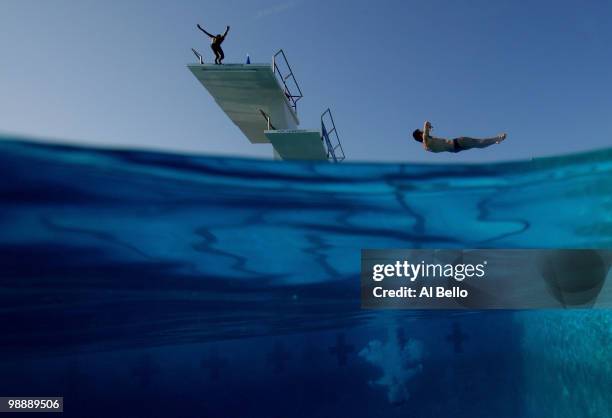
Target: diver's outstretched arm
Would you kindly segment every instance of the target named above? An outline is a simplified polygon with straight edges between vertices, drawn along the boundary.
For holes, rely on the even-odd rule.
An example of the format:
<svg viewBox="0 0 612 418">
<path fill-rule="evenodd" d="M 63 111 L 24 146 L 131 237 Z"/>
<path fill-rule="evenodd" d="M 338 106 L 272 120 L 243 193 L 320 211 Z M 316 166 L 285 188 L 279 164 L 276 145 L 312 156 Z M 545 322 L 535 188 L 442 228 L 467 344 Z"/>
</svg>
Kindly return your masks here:
<svg viewBox="0 0 612 418">
<path fill-rule="evenodd" d="M 225 38 L 229 31 L 230 27 L 229 24 L 227 27 L 226 25 L 226 29 L 223 35 L 224 39 Z"/>
<path fill-rule="evenodd" d="M 432 127 L 431 123 L 429 121 L 425 121 L 424 123 L 423 132 L 423 142 L 422 142 L 425 149 L 425 150 L 429 150 L 428 142 L 430 137 L 429 134 Z"/>
<path fill-rule="evenodd" d="M 212 38 L 214 37 L 214 36 L 203 29 L 200 25 L 201 24 L 197 24 L 197 28 L 203 32 L 208 36 Z"/>
</svg>

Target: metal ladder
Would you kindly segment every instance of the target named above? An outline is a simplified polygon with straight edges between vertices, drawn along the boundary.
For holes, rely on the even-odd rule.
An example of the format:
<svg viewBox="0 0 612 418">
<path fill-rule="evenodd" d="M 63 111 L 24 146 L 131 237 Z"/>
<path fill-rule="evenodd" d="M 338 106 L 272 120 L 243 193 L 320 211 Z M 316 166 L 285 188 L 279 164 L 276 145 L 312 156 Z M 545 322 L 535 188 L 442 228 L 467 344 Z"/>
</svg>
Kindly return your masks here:
<svg viewBox="0 0 612 418">
<path fill-rule="evenodd" d="M 329 160 L 337 163 L 342 161 L 346 158 L 337 131 L 332 114 L 329 108 L 321 114 L 321 133 L 322 139 L 326 145 L 327 151 L 327 156 Z M 329 125 L 331 129 L 327 129 Z M 326 126 L 326 119 L 328 124 Z"/>
<path fill-rule="evenodd" d="M 303 96 L 302 92 L 299 86 L 283 50 L 281 48 L 273 57 L 272 61 L 273 73 L 278 75 L 278 78 L 283 85 L 285 95 L 289 101 L 292 108 L 297 112 L 297 103 Z M 291 84 L 292 88 L 288 85 Z M 286 67 L 283 69 L 280 67 Z"/>
</svg>

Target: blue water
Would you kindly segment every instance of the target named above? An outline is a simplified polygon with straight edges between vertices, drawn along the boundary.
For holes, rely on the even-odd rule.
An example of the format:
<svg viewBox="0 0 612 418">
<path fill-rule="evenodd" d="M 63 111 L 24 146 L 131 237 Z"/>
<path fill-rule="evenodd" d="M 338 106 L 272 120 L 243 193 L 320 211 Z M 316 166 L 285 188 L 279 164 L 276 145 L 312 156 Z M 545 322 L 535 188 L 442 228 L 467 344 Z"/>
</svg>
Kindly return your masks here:
<svg viewBox="0 0 612 418">
<path fill-rule="evenodd" d="M 529 161 L 480 165 L 334 164 L 293 163 L 44 145 L 2 138 L 0 148 L 0 396 L 64 396 L 66 416 L 281 417 L 612 417 L 612 311 L 489 312 L 367 311 L 359 309 L 359 260 L 361 248 L 612 248 L 612 149 Z M 459 342 L 449 338 L 455 327 L 464 336 Z"/>
</svg>

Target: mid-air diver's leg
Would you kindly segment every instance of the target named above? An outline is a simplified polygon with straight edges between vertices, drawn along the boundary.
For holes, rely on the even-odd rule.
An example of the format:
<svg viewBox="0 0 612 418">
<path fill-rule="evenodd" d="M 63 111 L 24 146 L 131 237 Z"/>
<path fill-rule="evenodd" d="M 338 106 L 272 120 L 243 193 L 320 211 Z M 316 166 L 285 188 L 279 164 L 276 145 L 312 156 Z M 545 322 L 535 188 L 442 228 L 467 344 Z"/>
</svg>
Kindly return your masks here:
<svg viewBox="0 0 612 418">
<path fill-rule="evenodd" d="M 464 149 L 479 148 L 485 148 L 491 145 L 502 142 L 506 138 L 506 134 L 502 134 L 495 137 L 489 138 L 480 138 L 462 137 L 455 139 L 460 148 Z"/>
</svg>

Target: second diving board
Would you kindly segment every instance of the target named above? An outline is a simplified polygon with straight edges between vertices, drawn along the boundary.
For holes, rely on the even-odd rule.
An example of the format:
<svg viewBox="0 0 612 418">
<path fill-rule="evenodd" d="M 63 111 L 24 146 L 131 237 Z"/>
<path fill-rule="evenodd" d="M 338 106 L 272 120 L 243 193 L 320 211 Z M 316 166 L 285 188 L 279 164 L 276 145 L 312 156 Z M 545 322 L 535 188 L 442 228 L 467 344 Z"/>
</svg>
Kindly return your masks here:
<svg viewBox="0 0 612 418">
<path fill-rule="evenodd" d="M 296 130 L 291 129 L 287 130 L 267 130 L 263 133 L 272 144 L 278 155 L 284 160 L 327 160 L 328 156 L 321 137 L 321 133 L 316 130 Z"/>
</svg>

